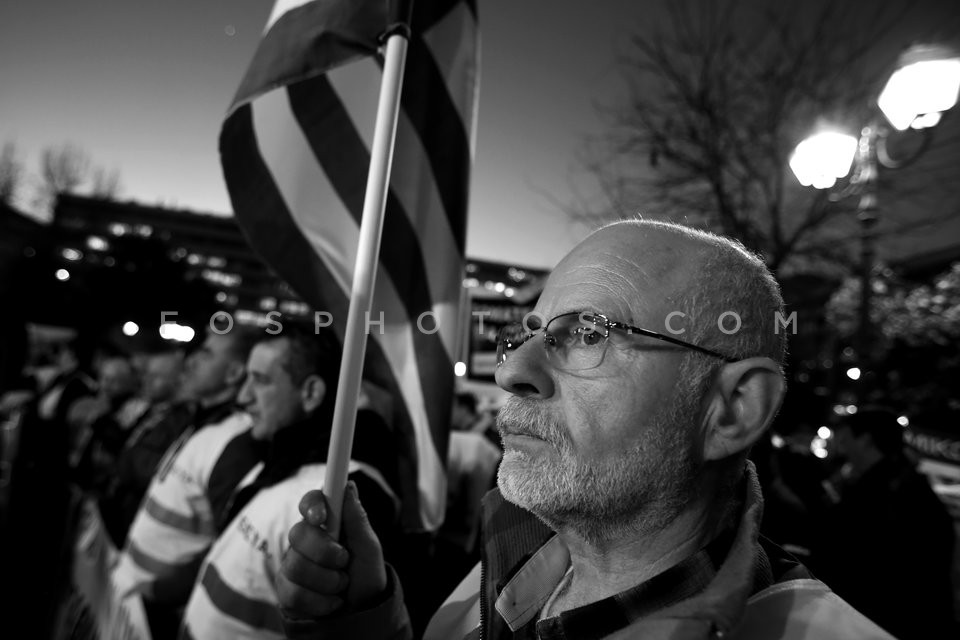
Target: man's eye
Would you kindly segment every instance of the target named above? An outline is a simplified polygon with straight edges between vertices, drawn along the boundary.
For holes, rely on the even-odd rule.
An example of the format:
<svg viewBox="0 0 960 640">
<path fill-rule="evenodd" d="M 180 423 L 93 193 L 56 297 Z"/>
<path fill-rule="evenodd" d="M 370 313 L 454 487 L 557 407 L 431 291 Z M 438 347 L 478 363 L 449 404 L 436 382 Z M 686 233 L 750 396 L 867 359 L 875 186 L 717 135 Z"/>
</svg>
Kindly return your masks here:
<svg viewBox="0 0 960 640">
<path fill-rule="evenodd" d="M 589 327 L 580 327 L 574 331 L 574 342 L 583 346 L 594 346 L 600 344 L 603 340 L 603 335 L 593 327 Z"/>
</svg>

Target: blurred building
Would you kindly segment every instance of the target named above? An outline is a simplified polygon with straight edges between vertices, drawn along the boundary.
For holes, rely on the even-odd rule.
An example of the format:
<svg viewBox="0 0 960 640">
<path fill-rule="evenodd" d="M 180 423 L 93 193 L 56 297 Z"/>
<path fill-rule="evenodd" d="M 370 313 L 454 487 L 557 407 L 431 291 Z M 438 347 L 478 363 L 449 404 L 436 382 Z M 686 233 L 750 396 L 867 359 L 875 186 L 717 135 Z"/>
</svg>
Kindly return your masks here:
<svg viewBox="0 0 960 640">
<path fill-rule="evenodd" d="M 266 324 L 268 312 L 277 311 L 285 318 L 309 317 L 311 308 L 252 251 L 232 217 L 65 194 L 59 197 L 49 229 L 36 223 L 21 234 L 38 233 L 47 243 L 45 251 L 50 260 L 42 267 L 54 287 L 49 297 L 65 308 L 77 305 L 66 301 L 66 289 L 85 274 L 121 270 L 142 274 L 145 281 L 151 267 L 142 253 L 130 250 L 149 241 L 153 251 L 160 247 L 169 261 L 182 267 L 187 281 L 201 281 L 214 289 L 215 308 L 229 312 L 238 324 Z M 491 380 L 494 368 L 496 331 L 503 323 L 530 310 L 541 292 L 548 270 L 482 260 L 469 259 L 465 262 L 462 301 L 464 330 L 458 351 L 468 376 Z M 22 240 L 10 241 L 12 249 L 25 246 Z"/>
<path fill-rule="evenodd" d="M 60 195 L 52 222 L 53 251 L 60 278 L 76 270 L 107 269 L 131 269 L 138 256 L 124 255 L 117 251 L 117 246 L 124 237 L 154 238 L 163 244 L 171 261 L 183 265 L 188 280 L 200 279 L 214 288 L 217 307 L 231 313 L 236 321 L 246 325 L 265 321 L 266 313 L 277 310 L 287 317 L 305 317 L 310 309 L 290 288 L 264 265 L 249 247 L 233 218 L 151 206 L 71 195 Z"/>
<path fill-rule="evenodd" d="M 5 203 L 0 202 L 0 274 L 8 274 L 12 264 L 24 258 L 36 256 L 38 244 L 42 241 L 45 229 L 44 225 L 35 219 L 24 214 Z"/>
</svg>

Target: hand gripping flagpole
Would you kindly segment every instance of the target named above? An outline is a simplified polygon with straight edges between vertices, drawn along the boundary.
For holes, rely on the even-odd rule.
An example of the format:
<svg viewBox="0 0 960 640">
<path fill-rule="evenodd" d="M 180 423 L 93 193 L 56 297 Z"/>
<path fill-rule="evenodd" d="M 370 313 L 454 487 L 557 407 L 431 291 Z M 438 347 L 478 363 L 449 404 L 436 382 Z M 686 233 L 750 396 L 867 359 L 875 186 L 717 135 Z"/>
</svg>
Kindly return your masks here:
<svg viewBox="0 0 960 640">
<path fill-rule="evenodd" d="M 356 414 L 366 347 L 367 327 L 372 301 L 390 177 L 409 33 L 408 24 L 401 23 L 391 27 L 387 33 L 385 58 L 359 235 L 359 242 L 345 333 L 342 359 L 323 491 L 328 505 L 326 529 L 333 538 L 339 538 L 343 498 L 346 486 L 355 428 Z"/>
</svg>

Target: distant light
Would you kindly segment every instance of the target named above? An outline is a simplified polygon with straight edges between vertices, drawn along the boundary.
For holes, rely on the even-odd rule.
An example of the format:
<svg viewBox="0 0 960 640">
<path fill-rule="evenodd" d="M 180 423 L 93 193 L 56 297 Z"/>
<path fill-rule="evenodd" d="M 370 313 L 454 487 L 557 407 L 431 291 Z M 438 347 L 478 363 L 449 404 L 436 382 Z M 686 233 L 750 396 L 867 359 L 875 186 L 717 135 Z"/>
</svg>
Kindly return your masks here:
<svg viewBox="0 0 960 640">
<path fill-rule="evenodd" d="M 113 223 L 109 225 L 109 229 L 110 233 L 116 236 L 123 236 L 129 231 L 129 227 L 127 225 L 120 223 Z"/>
<path fill-rule="evenodd" d="M 827 444 L 825 439 L 817 437 L 812 440 L 810 446 L 811 452 L 818 458 L 822 459 L 828 456 Z"/>
<path fill-rule="evenodd" d="M 69 261 L 76 261 L 80 260 L 83 256 L 82 252 L 76 249 L 72 248 L 66 248 L 62 250 L 61 254 L 63 258 Z"/>
<path fill-rule="evenodd" d="M 111 256 L 107 256 L 104 260 L 104 265 L 111 267 L 115 265 L 116 263 L 115 259 Z"/>
<path fill-rule="evenodd" d="M 226 25 L 225 29 L 224 30 L 226 35 L 229 36 L 234 36 L 236 33 L 236 28 L 232 25 Z"/>
<path fill-rule="evenodd" d="M 804 186 L 813 186 L 819 189 L 824 189 L 833 186 L 837 179 L 846 176 L 852 165 L 857 147 L 857 139 L 853 136 L 833 131 L 825 131 L 809 137 L 798 144 L 789 161 L 789 165 L 800 183 Z"/>
<path fill-rule="evenodd" d="M 218 302 L 222 303 L 226 301 L 227 299 L 227 295 L 226 293 L 221 291 L 217 293 L 215 297 L 217 301 Z"/>
<path fill-rule="evenodd" d="M 855 405 L 850 404 L 852 405 L 847 405 L 845 408 L 847 414 L 849 415 L 853 415 L 857 413 L 859 408 Z"/>
<path fill-rule="evenodd" d="M 176 323 L 166 323 L 160 326 L 159 331 L 160 336 L 165 339 L 180 342 L 191 342 L 195 336 L 194 329 L 186 325 L 180 325 Z"/>
<path fill-rule="evenodd" d="M 829 439 L 832 435 L 832 432 L 830 428 L 826 426 L 821 426 L 817 432 L 818 437 L 825 440 Z"/>
<path fill-rule="evenodd" d="M 494 290 L 498 293 L 503 293 L 506 287 L 506 285 L 502 282 L 496 282 L 494 286 Z"/>
<path fill-rule="evenodd" d="M 465 278 L 463 281 L 463 286 L 467 288 L 474 288 L 479 286 L 479 279 L 470 277 L 472 278 Z"/>
<path fill-rule="evenodd" d="M 897 418 L 898 425 L 899 424 L 903 427 L 908 427 L 910 423 L 909 419 L 906 415 L 902 415 Z"/>
<path fill-rule="evenodd" d="M 856 367 L 850 367 L 846 372 L 847 377 L 854 381 L 856 381 L 860 379 L 862 373 L 860 368 Z"/>
<path fill-rule="evenodd" d="M 846 408 L 845 406 L 841 404 L 836 404 L 838 405 L 834 405 L 833 410 L 835 414 L 840 415 L 845 415 L 846 413 Z"/>
<path fill-rule="evenodd" d="M 942 112 L 934 112 L 932 113 L 924 114 L 919 116 L 911 123 L 910 127 L 916 130 L 920 130 L 936 126 L 940 121 L 942 117 Z"/>
<path fill-rule="evenodd" d="M 505 297 L 512 297 L 515 295 L 516 291 L 515 289 L 511 287 L 506 287 L 503 293 Z"/>
<path fill-rule="evenodd" d="M 187 262 L 191 265 L 196 265 L 200 264 L 203 260 L 201 256 L 194 253 L 192 253 L 187 256 Z"/>
<path fill-rule="evenodd" d="M 69 272 L 65 269 L 59 269 L 55 271 L 55 277 L 60 281 L 64 282 L 69 280 L 71 276 Z"/>
<path fill-rule="evenodd" d="M 778 449 L 782 448 L 787 444 L 783 437 L 778 434 L 772 434 L 771 439 L 771 443 L 773 447 Z"/>
<path fill-rule="evenodd" d="M 910 62 L 892 74 L 880 95 L 877 104 L 892 126 L 899 130 L 905 130 L 918 116 L 950 109 L 956 103 L 960 82 L 960 61 L 954 52 L 927 46 L 918 46 L 903 54 Z"/>
<path fill-rule="evenodd" d="M 109 249 L 109 245 L 107 241 L 103 238 L 99 236 L 89 236 L 87 239 L 86 244 L 89 249 L 97 251 L 106 251 Z"/>
<path fill-rule="evenodd" d="M 130 337 L 136 336 L 139 331 L 139 327 L 136 323 L 131 321 L 128 321 L 123 324 L 122 329 L 123 334 Z"/>
<path fill-rule="evenodd" d="M 467 368 L 465 362 L 457 362 L 454 366 L 454 372 L 457 377 L 462 377 L 466 374 Z"/>
<path fill-rule="evenodd" d="M 263 310 L 268 311 L 276 309 L 277 305 L 277 301 L 276 298 L 270 297 L 265 297 L 260 300 L 259 306 Z"/>
</svg>

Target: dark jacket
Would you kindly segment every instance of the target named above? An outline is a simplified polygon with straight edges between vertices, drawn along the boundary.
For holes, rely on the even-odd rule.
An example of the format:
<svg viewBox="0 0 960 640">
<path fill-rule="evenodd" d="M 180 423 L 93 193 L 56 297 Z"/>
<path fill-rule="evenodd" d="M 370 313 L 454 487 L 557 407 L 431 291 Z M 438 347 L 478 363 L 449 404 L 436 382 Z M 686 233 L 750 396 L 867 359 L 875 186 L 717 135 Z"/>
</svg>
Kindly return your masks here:
<svg viewBox="0 0 960 640">
<path fill-rule="evenodd" d="M 720 637 L 742 640 L 838 640 L 850 638 L 888 640 L 892 637 L 812 578 L 800 563 L 773 544 L 758 537 L 763 498 L 751 464 L 747 472 L 744 505 L 725 557 L 721 559 L 715 576 L 702 592 L 653 612 L 603 637 L 654 640 L 705 640 Z M 536 583 L 546 557 L 539 552 L 558 542 L 555 534 L 530 513 L 507 502 L 496 489 L 484 498 L 484 544 L 481 562 L 436 613 L 423 638 L 450 640 L 458 638 L 497 640 L 530 638 L 537 614 L 556 582 Z M 392 572 L 386 594 L 375 608 L 354 614 L 311 621 L 284 620 L 287 636 L 293 640 L 351 638 L 402 640 L 413 636 L 402 602 L 402 590 Z M 511 581 L 525 573 L 525 588 L 512 592 Z M 584 637 L 575 633 L 566 638 L 596 637 L 595 629 L 588 629 Z M 509 624 L 503 615 L 506 610 L 517 615 Z"/>
</svg>

